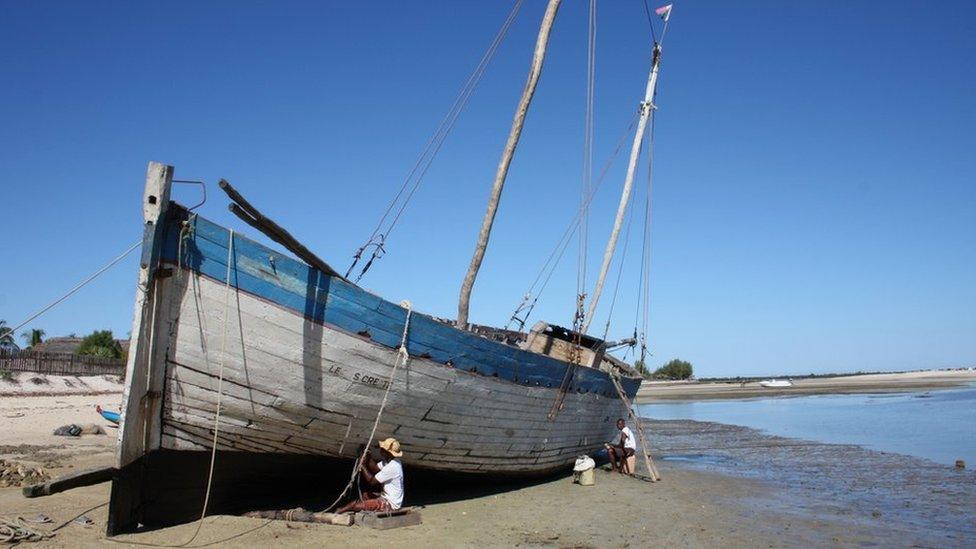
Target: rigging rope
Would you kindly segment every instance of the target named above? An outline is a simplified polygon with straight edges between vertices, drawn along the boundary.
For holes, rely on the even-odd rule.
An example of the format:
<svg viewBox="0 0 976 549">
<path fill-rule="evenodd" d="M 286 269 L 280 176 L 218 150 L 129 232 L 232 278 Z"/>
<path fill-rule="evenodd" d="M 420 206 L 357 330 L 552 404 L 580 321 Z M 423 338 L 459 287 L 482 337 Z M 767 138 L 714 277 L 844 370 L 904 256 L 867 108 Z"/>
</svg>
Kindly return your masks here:
<svg viewBox="0 0 976 549">
<path fill-rule="evenodd" d="M 607 315 L 607 319 L 602 339 L 606 340 L 608 334 L 612 319 L 621 279 L 624 268 L 629 243 L 629 239 L 634 215 L 633 208 L 629 208 L 628 215 L 628 219 L 624 242 L 619 263 L 618 270 L 610 305 Z"/>
<path fill-rule="evenodd" d="M 653 42 L 656 43 L 657 41 L 654 29 L 653 22 L 649 7 L 646 0 L 642 0 L 644 10 L 650 30 Z"/>
<path fill-rule="evenodd" d="M 516 17 L 524 0 L 516 0 L 511 10 L 477 65 L 460 90 L 447 114 L 442 118 L 434 133 L 430 137 L 398 191 L 387 207 L 367 241 L 354 254 L 352 263 L 346 273 L 346 279 L 351 274 L 366 250 L 372 247 L 373 252 L 357 278 L 357 282 L 364 276 L 375 260 L 380 258 L 385 252 L 384 245 L 419 186 L 445 141 L 453 129 L 460 115 L 463 111 Z M 385 222 L 398 203 L 400 205 L 391 221 L 384 227 Z M 414 185 L 406 192 L 412 181 Z"/>
<path fill-rule="evenodd" d="M 647 338 L 649 318 L 649 296 L 651 253 L 651 205 L 653 182 L 653 152 L 655 120 L 653 112 L 648 130 L 648 151 L 647 176 L 644 215 L 644 232 L 643 237 L 641 266 L 637 296 L 637 310 L 635 315 L 634 331 L 637 335 L 638 327 L 638 320 L 641 319 L 640 342 L 640 360 L 646 369 Z"/>
<path fill-rule="evenodd" d="M 196 539 L 201 530 L 207 511 L 211 494 L 213 475 L 215 466 L 221 409 L 222 393 L 222 385 L 224 377 L 228 317 L 231 288 L 231 271 L 234 260 L 234 230 L 230 228 L 229 233 L 223 312 L 220 356 L 218 370 L 217 396 L 210 461 L 204 500 L 200 518 L 197 523 L 195 531 L 190 538 L 178 547 L 186 546 Z"/>
<path fill-rule="evenodd" d="M 524 295 L 523 300 L 516 309 L 506 326 L 511 327 L 513 323 L 519 324 L 520 328 L 524 326 L 536 303 L 547 285 L 580 224 L 580 212 L 578 211 L 552 250 L 527 291 Z M 603 183 L 609 170 L 622 148 L 638 117 L 636 112 L 621 135 L 613 152 L 604 165 L 586 201 L 587 208 Z M 522 317 L 517 316 L 522 310 L 526 311 Z M 536 292 L 536 287 L 542 279 L 542 284 Z M 525 304 L 529 302 L 531 297 L 531 302 L 527 308 Z"/>
<path fill-rule="evenodd" d="M 126 257 L 126 256 L 143 243 L 143 239 L 140 239 L 107 264 L 85 279 L 72 288 L 66 293 L 38 311 L 19 324 L 10 329 L 9 333 L 13 334 L 20 329 L 49 310 L 62 302 L 99 276 Z"/>
<path fill-rule="evenodd" d="M 574 318 L 574 330 L 579 332 L 578 325 L 582 325 L 585 301 L 588 241 L 588 198 L 592 190 L 592 156 L 594 128 L 595 76 L 596 26 L 596 0 L 589 0 L 586 96 L 584 127 L 582 182 L 582 189 L 580 203 L 579 247 L 577 271 L 577 308 Z"/>
</svg>

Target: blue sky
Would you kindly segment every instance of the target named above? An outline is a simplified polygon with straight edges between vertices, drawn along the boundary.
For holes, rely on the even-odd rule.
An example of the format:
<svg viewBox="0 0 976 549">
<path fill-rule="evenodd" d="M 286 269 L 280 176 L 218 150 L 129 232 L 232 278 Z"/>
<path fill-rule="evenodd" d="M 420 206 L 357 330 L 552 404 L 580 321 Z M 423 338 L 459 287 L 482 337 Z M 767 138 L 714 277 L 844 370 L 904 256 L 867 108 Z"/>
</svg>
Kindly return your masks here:
<svg viewBox="0 0 976 549">
<path fill-rule="evenodd" d="M 656 120 L 650 339 L 654 366 L 676 356 L 692 361 L 700 377 L 964 366 L 976 364 L 976 102 L 976 4 L 969 2 L 677 2 L 665 46 Z M 215 182 L 223 176 L 333 265 L 343 270 L 372 227 L 512 5 L 508 2 L 71 3 L 8 2 L 0 4 L 0 256 L 0 317 L 15 325 L 140 238 L 140 198 L 147 161 L 174 164 L 178 178 L 207 180 L 211 193 L 200 214 L 258 237 L 229 214 Z M 544 1 L 528 0 L 481 84 L 364 287 L 394 301 L 410 299 L 419 311 L 454 317 L 459 284 L 470 258 L 489 187 L 524 79 Z M 548 60 L 510 176 L 487 257 L 473 295 L 472 321 L 503 325 L 571 218 L 579 200 L 585 84 L 586 3 L 566 0 L 557 18 Z M 636 110 L 648 69 L 649 32 L 640 1 L 599 2 L 594 163 L 602 166 Z M 31 324 L 54 336 L 108 328 L 123 336 L 129 331 L 137 264 L 135 254 L 68 301 Z M 611 223 L 624 173 L 620 157 L 591 208 L 589 271 L 592 281 Z M 570 324 L 576 286 L 574 245 L 555 276 L 533 318 Z M 633 330 L 638 253 L 634 236 L 609 337 L 625 337 Z M 195 203 L 198 190 L 179 186 L 175 199 Z M 602 326 L 608 310 L 604 304 L 594 322 Z"/>
</svg>

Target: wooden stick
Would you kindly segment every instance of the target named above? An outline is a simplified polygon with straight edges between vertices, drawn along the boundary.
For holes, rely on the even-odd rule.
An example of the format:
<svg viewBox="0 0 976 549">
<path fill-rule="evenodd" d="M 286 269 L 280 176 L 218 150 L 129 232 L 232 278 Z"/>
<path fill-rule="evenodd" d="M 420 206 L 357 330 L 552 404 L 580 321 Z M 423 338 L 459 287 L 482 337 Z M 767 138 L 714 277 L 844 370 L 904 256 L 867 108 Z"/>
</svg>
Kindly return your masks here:
<svg viewBox="0 0 976 549">
<path fill-rule="evenodd" d="M 298 509 L 286 510 L 253 511 L 244 513 L 244 517 L 263 518 L 299 522 L 318 523 L 349 526 L 353 524 L 353 515 L 349 514 L 328 513 L 328 512 L 315 513 L 299 508 Z"/>
<path fill-rule="evenodd" d="M 652 460 L 643 427 L 639 417 L 635 414 L 631 403 L 627 397 L 618 379 L 611 373 L 608 374 L 614 385 L 621 399 L 627 407 L 629 417 L 633 420 L 637 428 L 639 441 L 643 451 L 645 463 L 648 470 L 650 480 L 653 482 L 660 480 L 661 478 Z"/>
<path fill-rule="evenodd" d="M 336 277 L 346 280 L 339 273 L 299 242 L 287 231 L 272 220 L 261 213 L 225 180 L 221 179 L 219 183 L 220 188 L 227 194 L 230 199 L 236 203 L 229 206 L 230 211 L 247 223 L 287 249 L 311 266 L 327 275 Z"/>
<path fill-rule="evenodd" d="M 22 487 L 22 492 L 24 497 L 30 498 L 49 495 L 75 488 L 97 484 L 111 480 L 116 469 L 113 467 L 102 467 L 88 469 L 62 476 L 46 483 Z"/>
<path fill-rule="evenodd" d="M 461 288 L 458 309 L 457 328 L 466 329 L 468 323 L 470 296 L 487 247 L 493 223 L 509 168 L 522 131 L 524 121 L 541 74 L 550 32 L 561 0 L 549 0 L 548 5 L 538 35 L 533 58 L 528 78 L 515 114 L 509 136 L 496 172 L 495 178 L 487 208 L 479 234 L 474 254 Z"/>
</svg>

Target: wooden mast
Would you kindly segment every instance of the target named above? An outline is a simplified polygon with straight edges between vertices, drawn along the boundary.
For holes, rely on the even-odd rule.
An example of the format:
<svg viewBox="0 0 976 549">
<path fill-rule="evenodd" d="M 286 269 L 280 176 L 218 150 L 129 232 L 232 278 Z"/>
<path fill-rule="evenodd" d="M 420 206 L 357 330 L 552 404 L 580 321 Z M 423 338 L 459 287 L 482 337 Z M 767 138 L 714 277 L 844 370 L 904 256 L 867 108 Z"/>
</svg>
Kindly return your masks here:
<svg viewBox="0 0 976 549">
<path fill-rule="evenodd" d="M 538 35 L 533 57 L 527 81 L 514 116 L 510 133 L 499 163 L 487 208 L 478 237 L 476 247 L 468 270 L 461 286 L 458 309 L 457 327 L 464 329 L 468 326 L 469 306 L 472 289 L 485 254 L 494 220 L 511 161 L 520 138 L 525 118 L 541 74 L 551 29 L 561 0 L 549 0 Z"/>
<path fill-rule="evenodd" d="M 636 169 L 648 120 L 654 107 L 653 101 L 658 74 L 661 55 L 661 44 L 655 43 L 653 51 L 652 66 L 647 83 L 644 99 L 640 106 L 640 116 L 633 142 L 625 181 L 612 231 L 606 248 L 598 278 L 591 299 L 581 332 L 585 335 L 592 320 L 603 289 L 605 279 L 610 267 L 619 235 L 629 203 Z"/>
</svg>

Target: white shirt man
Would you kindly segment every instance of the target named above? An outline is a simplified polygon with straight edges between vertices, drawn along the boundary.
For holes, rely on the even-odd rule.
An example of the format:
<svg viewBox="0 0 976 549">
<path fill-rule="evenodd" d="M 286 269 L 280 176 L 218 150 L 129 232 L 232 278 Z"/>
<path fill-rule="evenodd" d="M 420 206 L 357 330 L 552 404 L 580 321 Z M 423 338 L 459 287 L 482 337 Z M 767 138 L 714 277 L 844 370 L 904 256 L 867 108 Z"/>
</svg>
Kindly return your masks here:
<svg viewBox="0 0 976 549">
<path fill-rule="evenodd" d="M 631 430 L 626 425 L 623 419 L 621 418 L 616 421 L 616 426 L 620 433 L 619 440 L 605 444 L 611 464 L 613 470 L 620 473 L 633 474 L 633 471 L 629 470 L 627 459 L 636 454 L 636 440 Z"/>
<path fill-rule="evenodd" d="M 381 461 L 378 463 L 380 470 L 376 473 L 374 478 L 383 485 L 383 492 L 381 497 L 388 502 L 392 510 L 400 509 L 402 505 L 404 492 L 403 487 L 403 470 L 399 459 L 393 459 L 388 461 Z"/>
<path fill-rule="evenodd" d="M 364 495 L 362 499 L 351 501 L 336 511 L 340 513 L 355 511 L 389 512 L 401 508 L 404 496 L 404 475 L 402 466 L 399 459 L 403 454 L 398 441 L 393 438 L 388 438 L 378 443 L 383 460 L 378 462 L 373 460 L 371 455 L 367 453 L 360 467 L 360 474 L 366 483 L 377 487 L 382 486 L 382 494 L 378 495 L 371 493 Z"/>
</svg>

